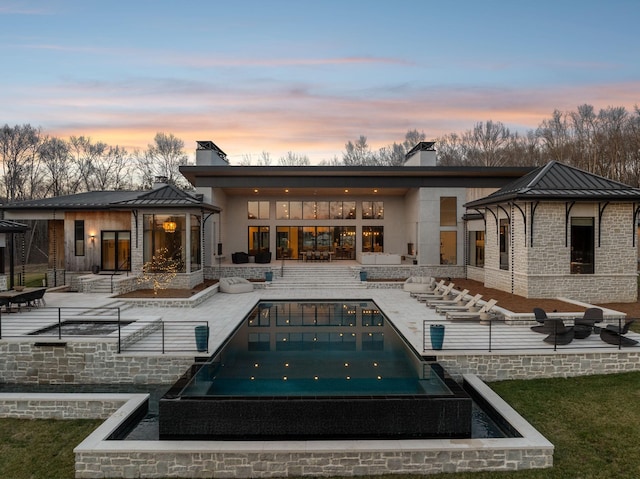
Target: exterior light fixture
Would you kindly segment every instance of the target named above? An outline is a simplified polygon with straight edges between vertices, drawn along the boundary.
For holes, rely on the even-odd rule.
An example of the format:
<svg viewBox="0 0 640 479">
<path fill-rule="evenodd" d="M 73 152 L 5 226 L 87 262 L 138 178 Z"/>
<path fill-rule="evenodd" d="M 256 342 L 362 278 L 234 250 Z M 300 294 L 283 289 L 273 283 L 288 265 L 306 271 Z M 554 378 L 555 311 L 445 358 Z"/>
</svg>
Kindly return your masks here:
<svg viewBox="0 0 640 479">
<path fill-rule="evenodd" d="M 95 243 L 95 234 L 92 233 L 90 236 L 90 239 L 91 243 Z"/>
<path fill-rule="evenodd" d="M 174 233 L 176 230 L 177 226 L 176 222 L 167 220 L 168 221 L 163 222 L 163 230 L 167 233 Z"/>
</svg>

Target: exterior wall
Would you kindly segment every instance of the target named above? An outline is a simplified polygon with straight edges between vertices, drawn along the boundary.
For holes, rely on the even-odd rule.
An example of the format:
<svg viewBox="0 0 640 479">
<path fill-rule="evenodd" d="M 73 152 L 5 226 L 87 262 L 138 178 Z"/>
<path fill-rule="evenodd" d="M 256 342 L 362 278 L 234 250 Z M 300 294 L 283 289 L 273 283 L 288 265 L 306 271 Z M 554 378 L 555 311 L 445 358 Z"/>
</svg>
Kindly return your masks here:
<svg viewBox="0 0 640 479">
<path fill-rule="evenodd" d="M 418 242 L 417 247 L 418 265 L 440 265 L 440 230 L 457 230 L 457 264 L 463 264 L 464 252 L 464 226 L 461 218 L 464 211 L 463 205 L 466 200 L 466 188 L 420 188 L 419 192 L 418 225 Z M 457 227 L 440 227 L 440 197 L 457 197 Z"/>
<path fill-rule="evenodd" d="M 64 226 L 65 262 L 65 268 L 70 271 L 91 271 L 93 265 L 101 265 L 101 231 L 105 230 L 116 231 L 131 230 L 131 212 L 99 211 L 97 212 L 67 212 L 64 216 L 65 222 Z M 75 256 L 75 220 L 84 220 L 85 238 L 84 236 L 85 248 L 85 252 L 84 256 Z M 95 239 L 93 242 L 89 239 L 91 235 L 95 235 Z"/>
<path fill-rule="evenodd" d="M 576 300 L 592 303 L 621 302 L 633 302 L 637 300 L 637 245 L 633 246 L 633 204 L 608 204 L 603 211 L 600 232 L 598 228 L 598 204 L 588 203 L 574 205 L 570 213 L 570 218 L 576 216 L 593 217 L 595 226 L 595 274 L 571 274 L 570 261 L 571 256 L 570 238 L 565 246 L 565 228 L 569 236 L 570 228 L 566 221 L 565 202 L 540 203 L 536 209 L 531 227 L 531 205 L 520 205 L 526 214 L 527 228 L 527 238 L 524 232 L 524 220 L 521 212 L 513 206 L 510 211 L 512 233 L 509 238 L 510 255 L 510 270 L 499 270 L 499 242 L 496 221 L 491 214 L 487 214 L 487 228 L 485 234 L 485 286 L 494 288 L 531 298 L 547 298 L 566 297 Z M 498 218 L 506 218 L 505 212 L 499 211 Z M 530 242 L 533 233 L 533 246 Z"/>
<path fill-rule="evenodd" d="M 27 341 L 0 342 L 0 382 L 15 384 L 94 384 L 98 377 L 101 384 L 170 384 L 176 381 L 194 361 L 194 355 L 180 357 L 159 355 L 155 356 L 146 356 L 117 354 L 117 341 L 107 342 L 103 339 L 99 341 L 81 341 L 39 346 L 31 339 Z"/>
<path fill-rule="evenodd" d="M 114 397 L 97 399 L 95 394 L 41 394 L 3 393 L 0 397 L 0 418 L 33 419 L 56 419 L 60 420 L 75 419 L 106 419 L 118 410 L 128 399 L 131 395 L 124 395 L 120 398 Z"/>
</svg>

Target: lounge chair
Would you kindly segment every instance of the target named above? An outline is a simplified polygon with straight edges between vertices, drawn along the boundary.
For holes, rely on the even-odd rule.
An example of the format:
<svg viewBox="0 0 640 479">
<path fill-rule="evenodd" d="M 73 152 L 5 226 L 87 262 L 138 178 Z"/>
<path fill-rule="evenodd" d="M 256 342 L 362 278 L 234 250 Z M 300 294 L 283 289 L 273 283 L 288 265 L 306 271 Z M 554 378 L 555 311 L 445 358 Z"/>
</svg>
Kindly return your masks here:
<svg viewBox="0 0 640 479">
<path fill-rule="evenodd" d="M 574 338 L 575 333 L 573 326 L 566 326 L 562 320 L 563 319 L 554 319 L 548 321 L 552 322 L 550 324 L 551 331 L 549 335 L 543 339 L 543 341 L 554 345 L 565 345 L 570 343 Z"/>
<path fill-rule="evenodd" d="M 603 341 L 609 344 L 628 347 L 638 344 L 638 341 L 624 336 L 628 333 L 630 325 L 636 320 L 632 319 L 625 322 L 625 324 L 621 327 L 618 325 L 608 325 L 600 330 L 600 336 Z"/>
<path fill-rule="evenodd" d="M 428 297 L 433 295 L 439 293 L 446 288 L 444 280 L 441 280 L 433 285 L 433 287 L 429 292 L 417 293 L 411 293 L 411 296 L 416 298 L 417 300 L 423 302 L 427 300 L 421 300 L 422 296 Z"/>
<path fill-rule="evenodd" d="M 432 292 L 436 284 L 434 278 L 427 276 L 411 276 L 404 282 L 403 286 L 403 290 L 409 292 L 412 296 L 416 294 L 422 293 L 426 294 L 427 293 Z"/>
<path fill-rule="evenodd" d="M 582 318 L 576 318 L 574 322 L 575 339 L 583 339 L 589 336 L 593 331 L 597 332 L 601 329 L 594 324 L 603 321 L 603 310 L 599 308 L 588 308 L 584 313 Z"/>
<path fill-rule="evenodd" d="M 535 332 L 546 334 L 550 334 L 554 330 L 554 326 L 553 319 L 548 318 L 546 311 L 541 308 L 534 308 L 533 311 L 536 321 L 541 324 L 531 327 L 530 329 Z"/>
<path fill-rule="evenodd" d="M 451 304 L 444 304 L 436 307 L 436 312 L 443 314 L 443 313 L 460 311 L 458 312 L 475 312 L 471 310 L 473 309 L 483 296 L 481 294 L 477 294 L 474 296 L 464 304 L 459 305 Z"/>
<path fill-rule="evenodd" d="M 462 305 L 462 303 L 469 292 L 468 288 L 463 290 L 457 296 L 452 299 L 448 300 L 442 299 L 430 299 L 426 301 L 428 307 L 435 308 L 436 306 L 449 305 Z"/>
<path fill-rule="evenodd" d="M 434 291 L 434 293 L 428 294 L 419 294 L 415 297 L 421 302 L 425 302 L 429 299 L 444 299 L 450 294 L 453 289 L 455 285 L 452 281 L 443 289 L 439 289 L 438 291 Z"/>
<path fill-rule="evenodd" d="M 481 309 L 477 312 L 461 311 L 450 311 L 446 312 L 446 319 L 451 320 L 482 320 L 486 319 L 491 312 L 493 308 L 497 303 L 497 300 L 491 299 L 483 305 Z"/>
</svg>

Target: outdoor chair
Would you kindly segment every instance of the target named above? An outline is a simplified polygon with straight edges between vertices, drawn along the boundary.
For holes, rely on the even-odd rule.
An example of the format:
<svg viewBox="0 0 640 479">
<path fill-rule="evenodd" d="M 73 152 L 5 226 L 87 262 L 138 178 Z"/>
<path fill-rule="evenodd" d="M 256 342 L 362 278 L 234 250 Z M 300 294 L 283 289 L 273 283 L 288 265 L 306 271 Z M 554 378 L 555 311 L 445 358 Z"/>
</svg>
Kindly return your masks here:
<svg viewBox="0 0 640 479">
<path fill-rule="evenodd" d="M 629 331 L 629 327 L 636 320 L 632 319 L 625 322 L 625 324 L 621 327 L 618 325 L 608 325 L 600 330 L 600 336 L 603 341 L 609 344 L 628 347 L 638 344 L 638 341 L 625 336 Z"/>
<path fill-rule="evenodd" d="M 543 341 L 554 345 L 565 345 L 570 343 L 574 338 L 574 334 L 575 334 L 573 326 L 566 326 L 561 319 L 553 319 L 550 325 L 551 331 L 549 335 L 543 339 Z"/>
<path fill-rule="evenodd" d="M 482 306 L 477 312 L 461 311 L 450 311 L 446 312 L 446 319 L 451 320 L 481 320 L 479 321 L 487 320 L 497 302 L 495 299 L 491 299 Z"/>
<path fill-rule="evenodd" d="M 546 311 L 541 308 L 534 308 L 533 311 L 536 321 L 541 324 L 531 327 L 530 329 L 535 332 L 546 334 L 550 334 L 553 330 L 554 326 L 553 319 L 548 318 Z"/>
<path fill-rule="evenodd" d="M 575 339 L 583 339 L 589 336 L 593 332 L 599 332 L 601 329 L 594 324 L 603 321 L 603 310 L 599 308 L 588 308 L 584 313 L 582 318 L 575 318 L 574 323 Z"/>
<path fill-rule="evenodd" d="M 3 305 L 5 308 L 5 312 L 10 312 L 10 300 L 7 298 L 0 298 L 0 309 L 1 309 Z"/>
<path fill-rule="evenodd" d="M 474 312 L 473 309 L 483 296 L 481 294 L 477 294 L 474 296 L 464 304 L 460 305 L 450 304 L 439 305 L 435 308 L 437 313 L 443 314 L 449 312 L 457 312 L 455 311 L 464 312 Z"/>
<path fill-rule="evenodd" d="M 462 305 L 463 302 L 469 291 L 468 289 L 463 289 L 457 296 L 452 299 L 448 300 L 440 299 L 427 300 L 426 302 L 428 307 L 435 308 L 436 306 L 449 305 Z"/>
<path fill-rule="evenodd" d="M 444 283 L 446 282 L 443 280 L 436 282 L 430 292 L 411 293 L 413 294 L 411 295 L 420 301 L 424 302 L 435 294 L 441 292 L 445 288 Z M 424 296 L 425 299 L 420 299 Z M 430 299 L 435 299 L 434 297 Z"/>
<path fill-rule="evenodd" d="M 452 281 L 445 288 L 430 294 L 429 293 L 425 294 L 421 294 L 416 296 L 419 302 L 425 302 L 429 299 L 444 299 L 450 294 L 453 289 L 455 285 Z"/>
</svg>

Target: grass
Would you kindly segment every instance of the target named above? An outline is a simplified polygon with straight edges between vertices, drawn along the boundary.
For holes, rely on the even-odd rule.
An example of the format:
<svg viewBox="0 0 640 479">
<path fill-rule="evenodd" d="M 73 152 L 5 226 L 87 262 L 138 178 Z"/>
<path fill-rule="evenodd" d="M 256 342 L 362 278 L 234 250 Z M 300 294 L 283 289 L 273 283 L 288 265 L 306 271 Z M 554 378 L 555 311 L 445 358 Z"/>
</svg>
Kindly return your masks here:
<svg viewBox="0 0 640 479">
<path fill-rule="evenodd" d="M 73 449 L 103 421 L 97 420 L 34 420 L 0 419 L 0 477 L 16 479 L 37 479 L 41 478 L 54 479 L 66 479 L 75 477 L 75 462 Z"/>
<path fill-rule="evenodd" d="M 508 472 L 485 472 L 445 474 L 424 476 L 429 479 L 583 479 L 640 478 L 640 457 L 637 452 L 640 436 L 640 371 L 621 374 L 582 377 L 508 381 L 490 383 L 491 387 L 499 394 L 555 445 L 554 467 L 549 469 Z M 0 477 L 23 478 L 73 478 L 73 449 L 98 425 L 100 421 L 11 420 L 3 418 L 0 422 Z M 395 479 L 403 476 L 386 476 Z"/>
</svg>

